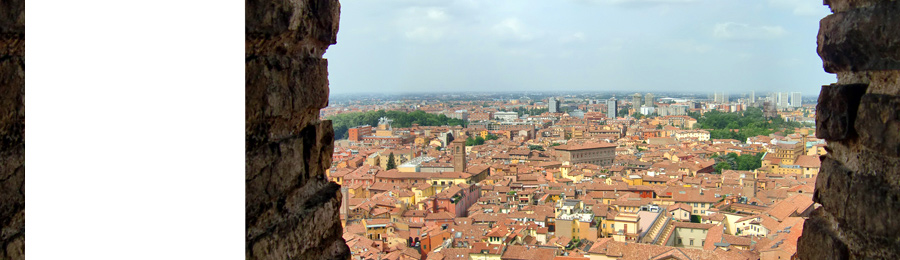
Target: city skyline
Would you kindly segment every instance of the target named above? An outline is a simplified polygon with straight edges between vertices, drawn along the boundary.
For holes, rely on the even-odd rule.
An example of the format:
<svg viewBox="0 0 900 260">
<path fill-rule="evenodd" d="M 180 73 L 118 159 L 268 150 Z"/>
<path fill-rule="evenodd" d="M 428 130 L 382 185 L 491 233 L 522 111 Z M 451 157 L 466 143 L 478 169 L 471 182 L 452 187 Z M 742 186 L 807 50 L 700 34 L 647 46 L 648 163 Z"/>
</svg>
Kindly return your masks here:
<svg viewBox="0 0 900 260">
<path fill-rule="evenodd" d="M 380 3 L 357 2 L 342 3 L 341 26 L 337 44 L 331 47 L 325 55 L 329 60 L 329 71 L 332 93 L 376 92 L 391 93 L 463 91 L 614 91 L 627 89 L 642 92 L 665 91 L 693 91 L 766 92 L 783 91 L 817 93 L 820 86 L 834 81 L 833 77 L 822 70 L 821 61 L 814 50 L 819 19 L 830 12 L 818 1 L 764 1 L 747 3 L 695 0 L 673 1 L 562 1 L 547 3 L 528 1 L 412 1 L 394 0 Z"/>
</svg>

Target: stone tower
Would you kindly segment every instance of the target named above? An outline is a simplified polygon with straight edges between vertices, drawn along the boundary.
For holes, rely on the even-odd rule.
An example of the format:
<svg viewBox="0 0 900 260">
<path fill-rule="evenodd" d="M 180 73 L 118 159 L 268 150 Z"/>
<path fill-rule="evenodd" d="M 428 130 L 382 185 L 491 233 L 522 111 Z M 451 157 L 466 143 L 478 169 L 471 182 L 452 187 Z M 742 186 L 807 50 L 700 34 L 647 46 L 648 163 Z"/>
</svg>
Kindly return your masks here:
<svg viewBox="0 0 900 260">
<path fill-rule="evenodd" d="M 247 0 L 245 4 L 245 150 L 246 178 L 245 195 L 246 259 L 350 259 L 350 251 L 344 239 L 339 214 L 342 198 L 340 186 L 326 178 L 326 170 L 330 167 L 333 149 L 334 132 L 331 121 L 319 119 L 319 111 L 328 105 L 329 89 L 327 61 L 322 57 L 329 46 L 336 43 L 341 4 L 333 0 Z"/>
<path fill-rule="evenodd" d="M 466 159 L 465 142 L 462 138 L 458 138 L 452 142 L 450 146 L 451 152 L 453 156 L 453 167 L 454 171 L 459 172 L 466 172 Z"/>
<path fill-rule="evenodd" d="M 821 20 L 817 40 L 817 51 L 823 62 L 824 71 L 838 75 L 836 83 L 822 87 L 818 100 L 816 118 L 816 137 L 827 140 L 827 154 L 821 157 L 821 169 L 817 178 L 813 200 L 821 204 L 804 223 L 803 232 L 797 243 L 799 259 L 900 259 L 900 240 L 897 235 L 900 230 L 900 120 L 900 18 L 900 1 L 876 0 L 824 0 L 833 13 Z"/>
</svg>

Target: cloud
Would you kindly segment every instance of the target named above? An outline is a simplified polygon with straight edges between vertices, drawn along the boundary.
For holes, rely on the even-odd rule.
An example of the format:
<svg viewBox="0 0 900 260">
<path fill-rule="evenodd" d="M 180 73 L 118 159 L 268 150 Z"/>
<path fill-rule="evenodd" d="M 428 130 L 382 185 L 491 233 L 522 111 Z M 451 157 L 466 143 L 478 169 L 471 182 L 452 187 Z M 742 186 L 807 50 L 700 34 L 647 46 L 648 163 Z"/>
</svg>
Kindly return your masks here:
<svg viewBox="0 0 900 260">
<path fill-rule="evenodd" d="M 821 0 L 769 0 L 769 5 L 779 8 L 792 10 L 793 14 L 797 15 L 806 16 L 824 16 L 830 13 L 829 9 L 823 5 Z"/>
<path fill-rule="evenodd" d="M 397 24 L 406 38 L 416 41 L 431 42 L 442 39 L 452 28 L 450 21 L 452 17 L 442 8 L 434 7 L 409 7 L 402 12 L 398 17 Z"/>
<path fill-rule="evenodd" d="M 741 23 L 728 22 L 724 23 L 719 23 L 714 26 L 713 32 L 713 36 L 717 38 L 729 40 L 756 40 L 777 38 L 787 34 L 786 30 L 779 26 L 753 26 Z"/>
<path fill-rule="evenodd" d="M 528 30 L 525 27 L 517 18 L 508 18 L 498 23 L 492 27 L 493 31 L 502 37 L 510 38 L 521 41 L 530 41 L 536 37 L 536 33 Z"/>
</svg>

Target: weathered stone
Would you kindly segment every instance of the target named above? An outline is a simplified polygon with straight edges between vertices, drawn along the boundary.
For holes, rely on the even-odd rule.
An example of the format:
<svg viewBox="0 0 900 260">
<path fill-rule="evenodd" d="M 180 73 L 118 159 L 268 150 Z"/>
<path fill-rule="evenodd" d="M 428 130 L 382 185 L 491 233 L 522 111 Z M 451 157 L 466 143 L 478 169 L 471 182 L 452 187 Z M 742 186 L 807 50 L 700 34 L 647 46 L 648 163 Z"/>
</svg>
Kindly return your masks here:
<svg viewBox="0 0 900 260">
<path fill-rule="evenodd" d="M 0 2 L 0 259 L 24 259 L 25 213 L 25 114 L 24 98 L 25 68 L 24 48 L 25 44 L 24 33 L 24 1 L 18 0 Z"/>
<path fill-rule="evenodd" d="M 25 0 L 5 0 L 0 2 L 0 35 L 17 34 L 23 35 L 22 39 L 24 42 L 25 26 Z M 13 37 L 17 39 L 21 37 Z"/>
<path fill-rule="evenodd" d="M 286 57 L 260 57 L 253 59 L 249 59 L 246 64 L 246 70 L 245 111 L 247 119 L 246 130 L 246 142 L 247 148 L 253 150 L 258 146 L 294 135 L 304 128 L 306 123 L 318 119 L 319 109 L 327 107 L 329 91 L 328 86 L 327 60 L 315 58 L 305 58 L 301 59 Z"/>
<path fill-rule="evenodd" d="M 843 71 L 886 70 L 895 70 L 900 69 L 900 18 L 895 14 L 900 13 L 900 1 L 881 1 L 876 4 L 862 8 L 858 8 L 830 15 L 820 20 L 820 29 L 818 35 L 818 54 L 822 58 L 825 71 L 832 73 Z"/>
<path fill-rule="evenodd" d="M 857 8 L 874 6 L 877 3 L 884 0 L 824 0 L 824 4 L 829 6 L 831 10 L 835 13 L 842 12 Z"/>
<path fill-rule="evenodd" d="M 865 93 L 875 94 L 900 95 L 900 70 L 881 70 L 877 71 L 861 71 L 857 72 L 847 71 L 837 72 L 838 80 L 837 84 L 864 84 L 868 85 L 867 92 Z"/>
<path fill-rule="evenodd" d="M 340 13 L 340 3 L 335 0 L 246 0 L 245 5 L 245 28 L 248 38 L 270 38 L 275 35 L 291 32 L 295 42 L 311 39 L 318 41 L 325 45 L 336 44 Z"/>
<path fill-rule="evenodd" d="M 876 248 L 880 245 L 887 245 L 894 244 L 898 247 L 894 250 L 870 250 L 866 255 L 873 257 L 879 257 L 900 256 L 900 240 L 896 235 L 896 231 L 900 229 L 900 191 L 896 183 L 891 183 L 886 180 L 884 172 L 874 172 L 854 173 L 836 161 L 826 157 L 822 163 L 822 170 L 819 174 L 814 195 L 814 200 L 822 204 L 821 209 L 832 215 L 841 228 L 841 234 L 846 237 L 845 242 L 855 252 L 869 248 Z"/>
<path fill-rule="evenodd" d="M 849 259 L 849 252 L 847 247 L 837 236 L 827 221 L 827 217 L 821 216 L 828 213 L 819 208 L 815 210 L 811 213 L 811 217 L 804 222 L 803 232 L 802 236 L 798 240 L 797 249 L 797 253 L 800 259 L 817 259 L 822 260 L 845 259 Z"/>
<path fill-rule="evenodd" d="M 877 94 L 867 94 L 862 97 L 859 109 L 858 118 L 855 123 L 855 127 L 860 133 L 860 143 L 866 147 L 885 155 L 896 157 L 900 157 L 900 96 L 896 96 Z"/>
<path fill-rule="evenodd" d="M 853 123 L 856 117 L 857 111 L 861 97 L 866 91 L 867 85 L 863 84 L 842 85 L 832 84 L 833 85 L 823 86 L 818 99 L 816 118 L 817 123 L 816 132 L 816 137 L 825 139 L 829 141 L 843 140 L 855 137 L 856 133 L 853 127 Z"/>
<path fill-rule="evenodd" d="M 340 4 L 333 0 L 247 0 L 246 4 L 246 54 L 245 124 L 246 175 L 246 259 L 349 259 L 350 252 L 343 238 L 339 212 L 341 200 L 340 187 L 326 178 L 326 171 L 331 165 L 334 136 L 332 121 L 319 119 L 319 111 L 328 105 L 328 82 L 327 61 L 321 58 L 329 45 L 336 43 Z"/>
</svg>

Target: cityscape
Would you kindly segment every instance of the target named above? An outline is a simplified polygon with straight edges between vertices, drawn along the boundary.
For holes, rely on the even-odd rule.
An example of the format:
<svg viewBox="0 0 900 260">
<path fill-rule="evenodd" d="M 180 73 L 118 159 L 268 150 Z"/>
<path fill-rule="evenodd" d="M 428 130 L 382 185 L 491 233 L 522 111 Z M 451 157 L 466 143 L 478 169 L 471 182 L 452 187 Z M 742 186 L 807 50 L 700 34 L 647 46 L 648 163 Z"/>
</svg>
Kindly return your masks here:
<svg viewBox="0 0 900 260">
<path fill-rule="evenodd" d="M 745 92 L 741 93 L 583 92 L 428 93 L 395 95 L 333 95 L 327 108 L 321 110 L 320 117 L 331 120 L 335 131 L 334 151 L 327 179 L 341 185 L 340 219 L 346 241 L 354 259 L 796 259 L 798 237 L 802 234 L 804 221 L 816 206 L 812 197 L 826 142 L 815 137 L 816 97 L 803 97 L 800 92 Z"/>
</svg>

